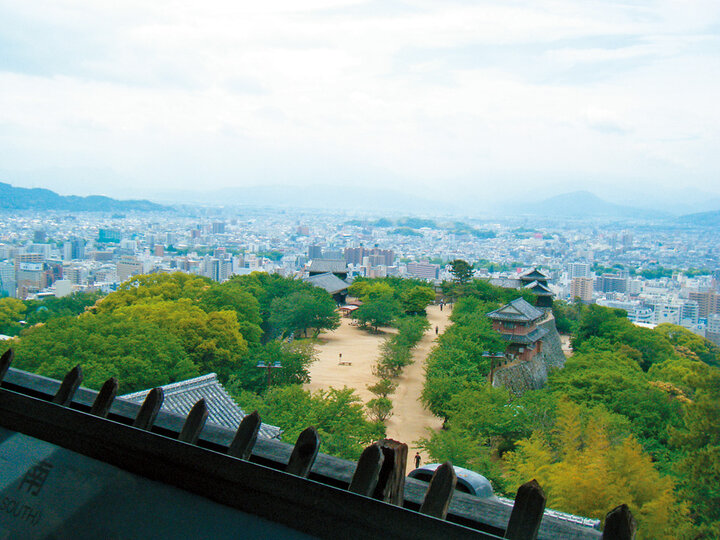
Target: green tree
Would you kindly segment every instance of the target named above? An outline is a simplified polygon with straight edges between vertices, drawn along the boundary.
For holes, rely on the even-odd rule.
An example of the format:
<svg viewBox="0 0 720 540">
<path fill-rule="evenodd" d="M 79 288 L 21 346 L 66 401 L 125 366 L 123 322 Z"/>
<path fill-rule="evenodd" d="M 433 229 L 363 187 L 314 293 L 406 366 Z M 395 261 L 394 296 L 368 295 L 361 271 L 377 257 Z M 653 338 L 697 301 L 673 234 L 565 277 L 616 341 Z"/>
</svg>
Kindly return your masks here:
<svg viewBox="0 0 720 540">
<path fill-rule="evenodd" d="M 675 347 L 683 347 L 693 352 L 702 361 L 708 364 L 716 367 L 720 367 L 720 347 L 708 340 L 698 335 L 683 327 L 667 323 L 663 323 L 654 328 L 653 331 L 668 340 Z"/>
<path fill-rule="evenodd" d="M 491 483 L 496 494 L 501 494 L 511 495 L 514 486 L 508 484 L 491 448 L 481 444 L 469 434 L 450 428 L 435 432 L 428 429 L 428 437 L 418 440 L 418 446 L 427 452 L 432 461 L 440 463 L 450 460 L 454 465 L 475 471 L 486 477 Z"/>
<path fill-rule="evenodd" d="M 376 333 L 379 326 L 390 326 L 393 322 L 400 312 L 400 304 L 392 298 L 382 298 L 366 302 L 353 312 L 352 317 L 358 320 L 362 326 L 371 326 Z"/>
<path fill-rule="evenodd" d="M 453 276 L 454 282 L 461 284 L 467 283 L 472 280 L 473 274 L 473 266 L 466 261 L 459 259 L 455 259 L 449 263 L 451 267 L 450 272 Z"/>
<path fill-rule="evenodd" d="M 203 290 L 200 295 L 199 306 L 206 312 L 231 310 L 236 312 L 241 334 L 248 343 L 260 343 L 262 336 L 262 317 L 260 311 L 260 305 L 256 297 L 246 290 L 245 286 L 237 280 L 229 280 L 221 284 L 215 284 Z"/>
<path fill-rule="evenodd" d="M 104 296 L 102 292 L 77 292 L 61 298 L 51 297 L 41 300 L 26 301 L 27 310 L 27 314 L 26 318 L 28 325 L 47 322 L 50 318 L 78 315 L 82 314 Z"/>
<path fill-rule="evenodd" d="M 677 464 L 677 470 L 679 474 L 681 494 L 689 501 L 691 513 L 697 523 L 702 527 L 703 537 L 710 538 L 720 537 L 720 371 L 716 369 L 699 371 L 691 383 L 698 389 L 694 401 L 686 405 L 682 426 L 673 432 L 672 443 L 686 454 Z"/>
<path fill-rule="evenodd" d="M 283 277 L 277 274 L 270 274 L 263 272 L 252 272 L 251 274 L 242 276 L 235 276 L 223 285 L 233 286 L 238 285 L 256 298 L 259 304 L 262 320 L 261 327 L 264 333 L 262 340 L 266 342 L 276 337 L 276 329 L 271 324 L 270 319 L 273 313 L 271 308 L 273 301 L 277 298 L 285 298 L 293 293 L 300 292 L 320 291 L 315 287 L 300 280 Z"/>
<path fill-rule="evenodd" d="M 377 300 L 387 300 L 395 298 L 395 289 L 389 284 L 383 281 L 375 280 L 356 280 L 348 289 L 350 294 L 359 298 L 364 302 L 369 302 Z"/>
<path fill-rule="evenodd" d="M 395 391 L 397 387 L 397 383 L 392 380 L 388 378 L 381 378 L 378 382 L 373 385 L 367 386 L 368 390 L 374 394 L 379 397 L 386 398 Z"/>
<path fill-rule="evenodd" d="M 67 372 L 79 363 L 84 371 L 83 385 L 97 390 L 109 377 L 117 377 L 120 382 L 122 392 L 130 392 L 162 385 L 197 376 L 198 370 L 189 358 L 179 339 L 173 334 L 150 322 L 135 320 L 113 314 L 103 314 L 95 316 L 69 317 L 52 319 L 44 325 L 26 329 L 21 337 L 12 344 L 16 353 L 14 367 L 61 380 Z"/>
<path fill-rule="evenodd" d="M 304 331 L 307 338 L 307 328 L 313 328 L 315 338 L 322 329 L 332 330 L 340 326 L 340 317 L 336 310 L 335 304 L 330 296 L 324 291 L 317 288 L 313 290 L 294 292 L 285 297 L 279 297 L 274 299 L 271 304 L 271 315 L 269 321 L 271 326 L 274 330 L 275 335 L 286 337 Z"/>
<path fill-rule="evenodd" d="M 23 326 L 20 323 L 24 316 L 26 310 L 26 306 L 22 301 L 12 298 L 7 297 L 5 298 L 0 298 L 0 334 L 12 336 L 18 335 Z"/>
<path fill-rule="evenodd" d="M 336 456 L 353 460 L 358 459 L 364 447 L 384 436 L 384 427 L 381 423 L 371 422 L 366 419 L 363 404 L 352 389 L 344 388 L 310 393 L 297 386 L 271 387 L 262 397 L 245 391 L 236 397 L 243 409 L 250 410 L 257 409 L 265 422 L 280 426 L 283 430 L 282 437 L 284 441 L 294 443 L 301 431 L 310 426 L 315 426 L 321 438 L 321 451 Z"/>
<path fill-rule="evenodd" d="M 393 407 L 392 402 L 388 397 L 379 397 L 368 401 L 367 406 L 371 419 L 377 422 L 383 422 L 391 416 Z"/>
<path fill-rule="evenodd" d="M 425 286 L 416 286 L 401 293 L 402 309 L 407 314 L 417 314 L 424 313 L 426 308 L 435 300 L 435 293 L 432 288 Z"/>
<path fill-rule="evenodd" d="M 177 300 L 181 298 L 188 298 L 192 300 L 197 300 L 205 289 L 211 287 L 213 283 L 210 279 L 180 272 L 131 276 L 129 280 L 121 284 L 116 291 L 108 295 L 92 309 L 97 313 L 106 313 L 114 311 L 121 307 L 141 303 L 149 303 L 157 301 L 164 301 Z"/>
<path fill-rule="evenodd" d="M 617 349 L 615 345 L 596 338 L 592 338 L 566 362 L 564 369 L 557 371 L 550 376 L 548 384 L 550 391 L 559 396 L 565 396 L 578 404 L 584 404 L 591 407 L 600 404 L 615 413 L 623 415 L 630 420 L 632 432 L 636 435 L 646 450 L 651 452 L 655 458 L 664 461 L 672 460 L 668 447 L 668 428 L 679 421 L 681 402 L 669 399 L 668 394 L 650 383 L 650 379 L 641 369 L 637 362 L 630 356 Z"/>
<path fill-rule="evenodd" d="M 537 431 L 530 437 L 519 442 L 517 451 L 506 453 L 505 462 L 508 480 L 516 486 L 536 477 L 545 492 L 550 507 L 575 514 L 603 519 L 607 512 L 622 502 L 628 504 L 639 523 L 638 538 L 671 538 L 686 537 L 691 532 L 686 507 L 675 498 L 672 479 L 659 475 L 650 458 L 632 436 L 613 444 L 608 436 L 607 426 L 595 415 L 569 402 L 559 404 L 556 426 L 552 438 Z"/>
<path fill-rule="evenodd" d="M 228 390 L 233 389 L 233 394 L 238 395 L 243 391 L 250 391 L 258 393 L 267 389 L 267 370 L 257 367 L 260 362 L 267 366 L 279 364 L 282 368 L 273 368 L 271 374 L 271 386 L 281 386 L 303 384 L 310 381 L 309 370 L 310 364 L 316 360 L 316 352 L 311 343 L 295 341 L 291 343 L 274 340 L 262 345 L 252 345 L 246 355 L 240 358 L 228 382 Z"/>
<path fill-rule="evenodd" d="M 119 308 L 115 311 L 114 315 L 158 326 L 175 335 L 183 346 L 189 357 L 202 373 L 215 372 L 224 383 L 237 367 L 239 359 L 248 352 L 248 346 L 241 334 L 235 311 L 216 311 L 207 313 L 201 309 L 190 299 L 184 298 L 173 301 L 157 301 L 150 303 L 139 303 Z"/>
</svg>

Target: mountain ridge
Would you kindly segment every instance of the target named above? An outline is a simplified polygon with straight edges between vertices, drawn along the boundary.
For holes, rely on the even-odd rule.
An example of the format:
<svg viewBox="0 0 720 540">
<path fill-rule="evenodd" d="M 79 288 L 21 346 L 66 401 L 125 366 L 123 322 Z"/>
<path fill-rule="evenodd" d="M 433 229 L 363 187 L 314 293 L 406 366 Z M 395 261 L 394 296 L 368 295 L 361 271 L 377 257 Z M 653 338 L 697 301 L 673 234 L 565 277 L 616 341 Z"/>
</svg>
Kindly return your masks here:
<svg viewBox="0 0 720 540">
<path fill-rule="evenodd" d="M 660 211 L 613 203 L 601 198 L 586 190 L 580 190 L 554 196 L 537 203 L 529 205 L 525 208 L 524 213 L 531 214 L 570 218 L 591 217 L 604 217 L 650 219 L 661 219 L 670 218 L 671 214 Z"/>
<path fill-rule="evenodd" d="M 62 196 L 53 191 L 43 188 L 28 188 L 16 187 L 4 182 L 0 182 L 0 209 L 19 210 L 58 210 L 81 211 L 126 211 L 130 210 L 143 211 L 164 211 L 170 209 L 165 206 L 145 200 L 120 200 L 100 195 L 92 195 L 84 197 L 72 195 L 68 196 Z"/>
</svg>

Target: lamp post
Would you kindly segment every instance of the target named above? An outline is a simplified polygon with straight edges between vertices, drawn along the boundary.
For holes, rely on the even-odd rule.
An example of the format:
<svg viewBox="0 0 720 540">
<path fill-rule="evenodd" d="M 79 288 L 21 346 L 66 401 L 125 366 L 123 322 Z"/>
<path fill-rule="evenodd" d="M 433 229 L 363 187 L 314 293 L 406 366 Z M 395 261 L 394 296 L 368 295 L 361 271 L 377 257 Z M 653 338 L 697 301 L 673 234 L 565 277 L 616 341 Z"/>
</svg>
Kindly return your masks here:
<svg viewBox="0 0 720 540">
<path fill-rule="evenodd" d="M 277 361 L 273 363 L 266 363 L 262 360 L 257 363 L 257 368 L 267 369 L 267 386 L 269 389 L 271 382 L 271 370 L 274 369 L 282 368 L 281 362 Z"/>
</svg>

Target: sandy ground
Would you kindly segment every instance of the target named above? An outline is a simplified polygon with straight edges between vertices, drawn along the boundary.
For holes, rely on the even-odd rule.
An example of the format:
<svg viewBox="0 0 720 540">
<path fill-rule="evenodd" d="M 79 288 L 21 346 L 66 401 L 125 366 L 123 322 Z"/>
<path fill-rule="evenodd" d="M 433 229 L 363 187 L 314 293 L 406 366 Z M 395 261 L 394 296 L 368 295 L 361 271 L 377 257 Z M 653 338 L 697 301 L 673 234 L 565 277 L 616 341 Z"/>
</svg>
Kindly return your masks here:
<svg viewBox="0 0 720 540">
<path fill-rule="evenodd" d="M 372 374 L 372 368 L 380 354 L 379 347 L 388 335 L 389 329 L 382 329 L 384 333 L 374 334 L 351 325 L 351 319 L 341 318 L 341 327 L 331 332 L 325 332 L 320 335 L 317 349 L 319 359 L 310 366 L 310 374 L 311 382 L 305 385 L 305 389 L 313 391 L 320 389 L 350 387 L 355 389 L 365 403 L 376 396 L 367 390 L 367 385 L 373 385 L 377 380 Z M 344 362 L 349 362 L 349 365 L 340 365 L 340 353 Z"/>
<path fill-rule="evenodd" d="M 355 389 L 365 403 L 375 397 L 367 388 L 378 380 L 372 375 L 372 369 L 379 356 L 379 347 L 386 337 L 387 333 L 375 335 L 349 324 L 351 320 L 343 318 L 340 328 L 334 331 L 321 334 L 317 348 L 319 360 L 310 367 L 311 382 L 305 385 L 306 389 L 313 391 L 320 389 L 350 387 Z M 426 429 L 440 429 L 443 420 L 434 416 L 421 405 L 420 398 L 424 381 L 424 364 L 436 338 L 435 327 L 441 334 L 448 324 L 449 308 L 445 307 L 442 312 L 439 306 L 430 306 L 427 311 L 431 326 L 414 350 L 413 362 L 397 380 L 398 388 L 390 397 L 393 402 L 393 416 L 386 421 L 388 437 L 407 443 L 409 447 L 408 471 L 414 469 L 415 441 L 428 435 Z M 421 452 L 422 463 L 428 463 L 428 456 Z M 340 353 L 344 363 L 349 361 L 350 365 L 340 365 Z"/>
<path fill-rule="evenodd" d="M 439 430 L 442 425 L 442 419 L 436 417 L 425 408 L 420 400 L 424 382 L 424 371 L 425 361 L 436 340 L 435 327 L 440 335 L 449 323 L 448 318 L 450 311 L 446 306 L 441 312 L 439 306 L 430 306 L 427 310 L 428 317 L 431 327 L 422 338 L 414 351 L 413 357 L 414 363 L 407 367 L 398 379 L 398 387 L 395 393 L 391 396 L 393 403 L 393 416 L 386 421 L 387 431 L 387 437 L 407 443 L 409 447 L 408 472 L 415 468 L 414 458 L 415 452 L 419 450 L 414 444 L 418 439 L 429 436 L 427 429 Z M 420 451 L 422 463 L 429 463 L 429 458 L 424 451 Z"/>
</svg>

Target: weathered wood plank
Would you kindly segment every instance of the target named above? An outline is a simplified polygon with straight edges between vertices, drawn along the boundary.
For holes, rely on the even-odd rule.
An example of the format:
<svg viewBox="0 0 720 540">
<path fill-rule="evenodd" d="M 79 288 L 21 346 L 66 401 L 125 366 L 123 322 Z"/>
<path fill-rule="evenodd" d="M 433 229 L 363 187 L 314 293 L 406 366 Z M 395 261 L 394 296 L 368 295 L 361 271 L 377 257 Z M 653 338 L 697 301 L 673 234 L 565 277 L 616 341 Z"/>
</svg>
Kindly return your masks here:
<svg viewBox="0 0 720 540">
<path fill-rule="evenodd" d="M 629 508 L 626 504 L 622 504 L 609 512 L 606 516 L 605 525 L 602 536 L 603 540 L 634 540 L 637 529 L 637 523 Z"/>
<path fill-rule="evenodd" d="M 117 394 L 118 388 L 119 386 L 117 378 L 114 377 L 109 379 L 104 383 L 91 407 L 90 414 L 104 418 L 107 417 L 108 413 Z"/>
<path fill-rule="evenodd" d="M 405 474 L 407 461 L 408 449 L 406 444 L 390 439 L 383 439 L 377 443 L 384 454 L 384 459 L 376 488 L 372 497 L 395 505 L 402 506 L 404 499 Z"/>
<path fill-rule="evenodd" d="M 0 383 L 3 380 L 14 358 L 14 350 L 11 348 L 4 352 L 0 358 Z"/>
<path fill-rule="evenodd" d="M 144 430 L 150 430 L 152 427 L 164 401 L 164 393 L 162 388 L 158 387 L 151 390 L 146 397 L 133 423 L 134 427 Z"/>
<path fill-rule="evenodd" d="M 542 520 L 546 502 L 546 498 L 542 489 L 535 479 L 534 479 L 520 486 L 516 494 L 515 501 L 504 537 L 513 540 L 533 540 L 537 538 L 539 528 Z"/>
<path fill-rule="evenodd" d="M 374 443 L 366 447 L 359 458 L 353 477 L 348 489 L 351 492 L 370 497 L 373 493 L 376 487 L 384 459 L 384 455 L 378 444 Z"/>
<path fill-rule="evenodd" d="M 314 427 L 310 426 L 303 431 L 299 436 L 293 450 L 286 468 L 286 472 L 298 476 L 307 477 L 318 454 L 320 442 L 319 435 Z"/>
<path fill-rule="evenodd" d="M 79 387 L 83 379 L 83 374 L 81 366 L 77 365 L 66 374 L 57 392 L 53 398 L 52 402 L 63 406 L 67 406 L 71 403 L 75 393 Z"/>
<path fill-rule="evenodd" d="M 209 415 L 205 399 L 200 399 L 192 408 L 185 421 L 182 429 L 177 440 L 192 444 L 196 443 Z"/>
<path fill-rule="evenodd" d="M 251 413 L 245 416 L 242 420 L 228 449 L 228 455 L 241 459 L 246 460 L 250 458 L 253 448 L 256 442 L 258 433 L 261 425 L 261 419 L 257 409 Z"/>
<path fill-rule="evenodd" d="M 434 473 L 424 500 L 420 508 L 421 513 L 442 519 L 446 518 L 449 506 L 453 496 L 457 482 L 457 479 L 451 461 L 445 461 Z"/>
</svg>

